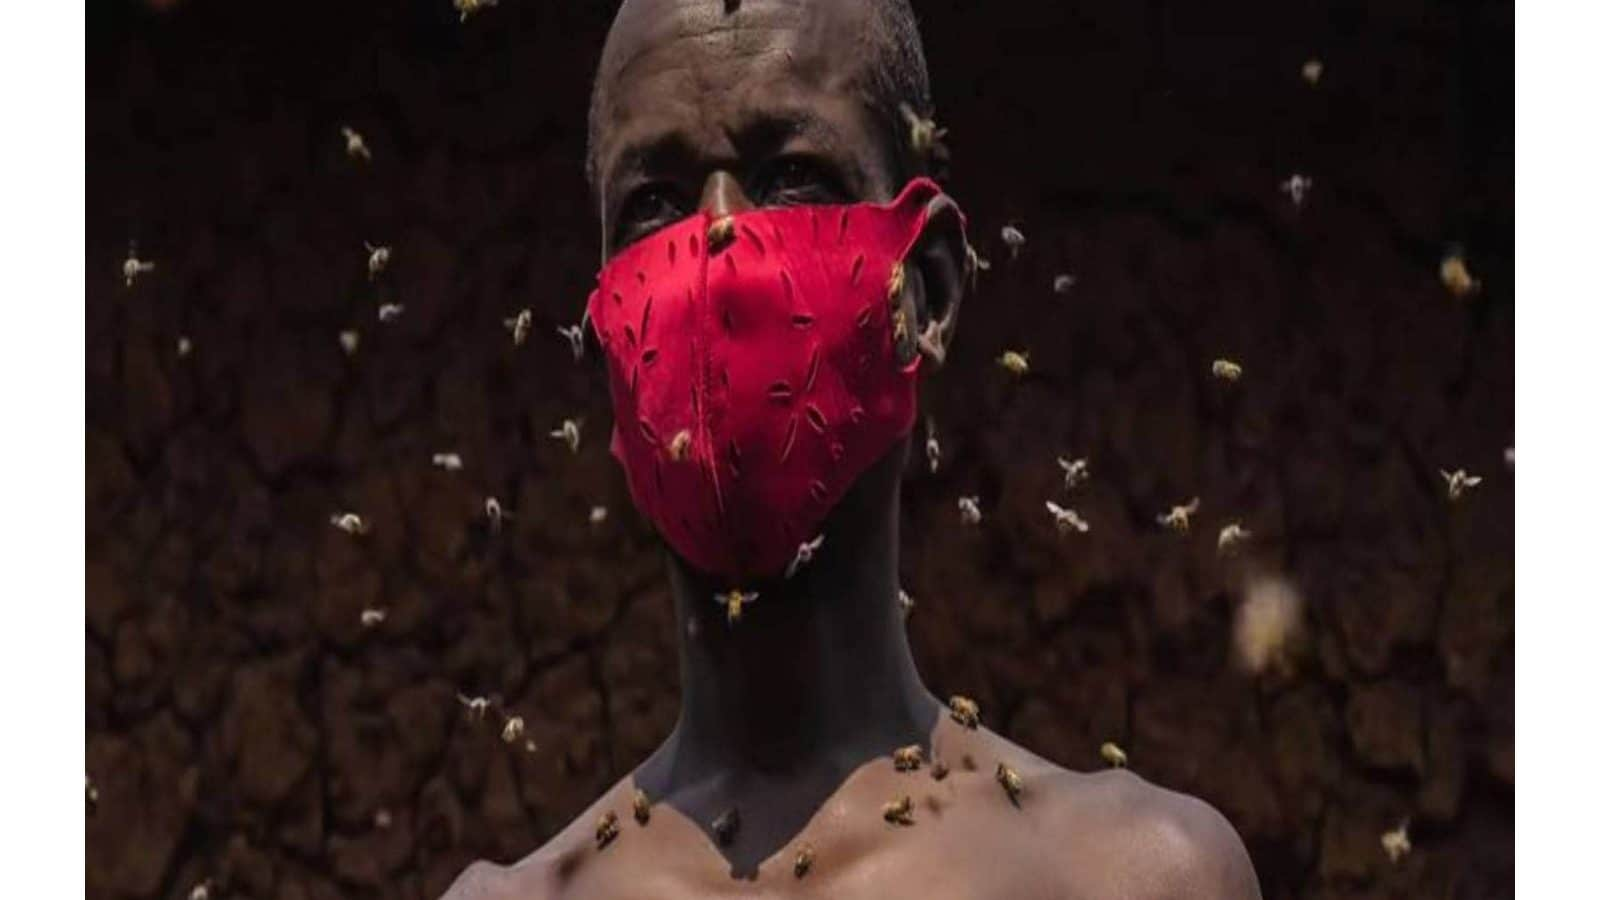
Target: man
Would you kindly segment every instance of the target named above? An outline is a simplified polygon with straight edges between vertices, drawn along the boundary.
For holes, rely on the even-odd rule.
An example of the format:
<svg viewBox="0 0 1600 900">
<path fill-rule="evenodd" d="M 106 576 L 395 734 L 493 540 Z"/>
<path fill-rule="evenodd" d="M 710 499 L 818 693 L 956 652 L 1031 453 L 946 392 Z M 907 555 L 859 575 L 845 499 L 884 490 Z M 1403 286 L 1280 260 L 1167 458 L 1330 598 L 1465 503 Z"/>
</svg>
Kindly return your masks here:
<svg viewBox="0 0 1600 900">
<path fill-rule="evenodd" d="M 916 377 L 941 363 L 971 271 L 962 218 L 953 201 L 926 177 L 940 148 L 912 124 L 931 115 L 925 63 L 907 0 L 626 0 L 612 25 L 596 79 L 590 122 L 590 177 L 599 205 L 605 265 L 586 311 L 607 360 L 617 424 L 611 442 L 637 504 L 664 537 L 679 626 L 682 706 L 677 726 L 659 749 L 535 854 L 508 868 L 477 862 L 453 885 L 448 898 L 731 896 L 1201 898 L 1259 898 L 1256 878 L 1237 834 L 1212 807 L 1117 770 L 1085 775 L 1064 770 L 981 727 L 981 711 L 931 696 L 910 657 L 897 591 L 899 491 L 915 409 Z"/>
</svg>

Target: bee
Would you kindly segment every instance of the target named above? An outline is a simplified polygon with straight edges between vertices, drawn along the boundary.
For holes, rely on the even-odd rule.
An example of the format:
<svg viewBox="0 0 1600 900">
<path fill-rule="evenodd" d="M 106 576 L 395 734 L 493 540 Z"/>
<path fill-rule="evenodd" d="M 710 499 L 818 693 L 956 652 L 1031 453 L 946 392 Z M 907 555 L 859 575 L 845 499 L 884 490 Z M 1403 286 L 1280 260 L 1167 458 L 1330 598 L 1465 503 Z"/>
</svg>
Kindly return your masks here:
<svg viewBox="0 0 1600 900">
<path fill-rule="evenodd" d="M 1127 763 L 1127 755 L 1115 742 L 1107 741 L 1102 744 L 1099 750 L 1101 758 L 1110 766 L 1116 768 L 1124 768 Z"/>
<path fill-rule="evenodd" d="M 908 318 L 905 308 L 898 308 L 894 311 L 893 318 L 892 340 L 898 345 L 904 342 L 909 334 Z"/>
<path fill-rule="evenodd" d="M 1075 285 L 1077 279 L 1072 275 L 1063 273 L 1055 276 L 1052 284 L 1052 288 L 1055 293 L 1059 295 L 1066 295 Z"/>
<path fill-rule="evenodd" d="M 490 496 L 485 499 L 484 508 L 491 532 L 498 533 L 503 524 L 503 520 L 513 517 L 511 512 L 504 509 L 496 497 Z"/>
<path fill-rule="evenodd" d="M 1280 189 L 1290 197 L 1291 201 L 1297 208 L 1301 206 L 1313 183 L 1310 177 L 1295 173 L 1281 183 Z"/>
<path fill-rule="evenodd" d="M 498 0 L 453 0 L 453 6 L 460 14 L 460 22 L 464 23 L 470 15 L 485 8 L 497 5 Z"/>
<path fill-rule="evenodd" d="M 1002 787 L 1013 804 L 1018 803 L 1023 787 L 1022 778 L 1016 770 L 1002 762 L 997 764 L 995 776 L 996 780 Z"/>
<path fill-rule="evenodd" d="M 802 541 L 798 547 L 795 555 L 788 565 L 785 571 L 785 578 L 791 578 L 799 568 L 811 562 L 817 549 L 823 544 L 824 534 L 819 534 L 810 541 Z"/>
<path fill-rule="evenodd" d="M 373 245 L 369 243 L 362 242 L 368 254 L 367 267 L 369 280 L 375 280 L 377 276 L 383 272 L 389 263 L 391 255 L 391 248 L 385 245 Z"/>
<path fill-rule="evenodd" d="M 525 729 L 525 722 L 521 716 L 510 716 L 506 720 L 502 729 L 501 738 L 506 744 L 514 744 L 523 737 Z"/>
<path fill-rule="evenodd" d="M 469 697 L 458 692 L 457 699 L 464 707 L 468 718 L 480 722 L 484 720 L 490 707 L 490 702 L 487 697 L 479 696 Z"/>
<path fill-rule="evenodd" d="M 532 316 L 531 309 L 523 308 L 514 317 L 503 319 L 503 324 L 512 335 L 514 346 L 519 347 L 524 344 L 532 326 Z"/>
<path fill-rule="evenodd" d="M 1236 362 L 1224 358 L 1220 358 L 1213 361 L 1211 367 L 1211 374 L 1222 381 L 1235 382 L 1242 376 L 1242 367 Z"/>
<path fill-rule="evenodd" d="M 942 781 L 949 774 L 949 769 L 942 759 L 935 760 L 931 768 L 931 775 L 937 781 Z"/>
<path fill-rule="evenodd" d="M 1405 856 L 1409 854 L 1412 849 L 1408 833 L 1409 819 L 1401 821 L 1395 828 L 1382 834 L 1380 838 L 1380 843 L 1385 853 L 1389 858 L 1392 864 L 1396 864 Z"/>
<path fill-rule="evenodd" d="M 997 364 L 1012 374 L 1019 377 L 1026 374 L 1029 370 L 1029 359 L 1027 351 L 1006 350 L 997 359 Z"/>
<path fill-rule="evenodd" d="M 209 878 L 201 881 L 192 888 L 188 895 L 188 900 L 210 900 L 212 883 Z"/>
<path fill-rule="evenodd" d="M 121 264 L 121 272 L 126 288 L 131 288 L 135 280 L 140 276 L 155 271 L 155 262 L 139 259 L 136 255 L 134 246 L 130 244 L 128 255 Z"/>
<path fill-rule="evenodd" d="M 1217 542 L 1217 548 L 1219 555 L 1225 555 L 1230 552 L 1239 544 L 1250 539 L 1253 534 L 1238 523 L 1227 523 L 1219 532 Z"/>
<path fill-rule="evenodd" d="M 651 810 L 651 803 L 646 793 L 642 789 L 635 787 L 632 804 L 634 818 L 641 825 L 647 824 L 650 818 Z"/>
<path fill-rule="evenodd" d="M 908 617 L 916 603 L 911 595 L 903 589 L 898 590 L 898 601 L 903 617 Z"/>
<path fill-rule="evenodd" d="M 391 827 L 393 822 L 392 813 L 386 808 L 379 808 L 374 813 L 374 817 L 373 821 L 374 827 L 380 830 L 386 830 Z"/>
<path fill-rule="evenodd" d="M 1514 447 L 1506 447 L 1503 452 L 1503 460 L 1509 472 L 1514 469 Z"/>
<path fill-rule="evenodd" d="M 1312 86 L 1317 86 L 1323 71 L 1323 64 L 1321 60 L 1316 58 L 1311 58 L 1304 62 L 1301 68 L 1301 74 L 1303 79 Z"/>
<path fill-rule="evenodd" d="M 735 238 L 734 222 L 732 217 L 725 215 L 712 221 L 707 229 L 706 238 L 708 253 L 717 253 L 729 245 Z"/>
<path fill-rule="evenodd" d="M 978 254 L 974 248 L 968 245 L 966 249 L 966 258 L 968 269 L 973 273 L 981 271 L 989 271 L 991 267 L 990 262 Z"/>
<path fill-rule="evenodd" d="M 575 454 L 579 450 L 581 438 L 579 422 L 573 419 L 564 419 L 559 428 L 548 433 L 550 437 L 564 441 L 568 446 L 570 451 Z"/>
<path fill-rule="evenodd" d="M 976 730 L 979 725 L 980 712 L 978 704 L 971 699 L 960 695 L 952 695 L 948 704 L 951 714 L 951 718 L 959 724 L 971 730 Z"/>
<path fill-rule="evenodd" d="M 569 326 L 557 326 L 557 332 L 568 340 L 575 361 L 581 361 L 584 353 L 584 335 L 582 323 Z"/>
<path fill-rule="evenodd" d="M 348 534 L 355 535 L 363 535 L 367 533 L 369 527 L 360 515 L 352 512 L 334 513 L 330 518 L 330 523 L 335 527 Z"/>
<path fill-rule="evenodd" d="M 901 795 L 900 797 L 885 804 L 882 808 L 883 817 L 888 823 L 904 826 L 909 826 L 915 824 L 912 816 L 914 805 L 909 795 Z"/>
<path fill-rule="evenodd" d="M 942 452 L 937 436 L 934 420 L 930 416 L 926 421 L 926 428 L 925 451 L 930 473 L 937 473 L 941 458 Z"/>
<path fill-rule="evenodd" d="M 1052 501 L 1046 500 L 1045 505 L 1046 509 L 1053 518 L 1059 533 L 1064 534 L 1074 531 L 1085 533 L 1090 530 L 1088 523 L 1073 509 L 1062 507 Z"/>
<path fill-rule="evenodd" d="M 599 505 L 592 506 L 588 516 L 588 520 L 591 525 L 598 525 L 603 523 L 607 520 L 608 514 L 607 506 Z"/>
<path fill-rule="evenodd" d="M 360 335 L 358 331 L 352 329 L 341 331 L 339 335 L 339 342 L 341 347 L 347 356 L 355 353 L 359 347 L 360 339 Z"/>
<path fill-rule="evenodd" d="M 609 810 L 600 815 L 596 823 L 595 834 L 597 849 L 603 849 L 611 843 L 619 834 L 618 815 L 613 811 Z"/>
<path fill-rule="evenodd" d="M 942 142 L 949 129 L 937 126 L 932 118 L 920 117 L 907 103 L 900 103 L 900 111 L 908 126 L 910 143 L 913 151 L 920 156 L 940 156 L 948 153 Z"/>
<path fill-rule="evenodd" d="M 730 626 L 738 621 L 741 617 L 744 605 L 754 602 L 758 598 L 759 594 L 755 592 L 745 592 L 734 588 L 727 593 L 718 593 L 713 596 L 717 603 L 726 607 L 727 622 Z"/>
<path fill-rule="evenodd" d="M 339 129 L 344 138 L 346 153 L 351 158 L 370 162 L 372 158 L 371 154 L 362 136 L 352 128 L 348 126 L 343 126 Z"/>
<path fill-rule="evenodd" d="M 919 769 L 923 761 L 923 754 L 921 746 L 917 744 L 913 744 L 901 747 L 893 751 L 893 764 L 896 771 L 907 772 Z"/>
<path fill-rule="evenodd" d="M 87 804 L 91 811 L 98 805 L 99 797 L 99 792 L 91 777 L 86 774 L 86 796 Z"/>
<path fill-rule="evenodd" d="M 1187 504 L 1174 506 L 1167 512 L 1157 516 L 1157 523 L 1161 526 L 1185 535 L 1189 531 L 1191 517 L 1196 514 L 1200 506 L 1200 499 L 1196 496 Z"/>
<path fill-rule="evenodd" d="M 404 312 L 404 305 L 396 303 L 386 303 L 379 306 L 377 315 L 380 323 L 387 323 L 391 322 Z"/>
<path fill-rule="evenodd" d="M 1440 473 L 1446 482 L 1448 498 L 1453 501 L 1458 500 L 1465 494 L 1467 489 L 1475 487 L 1481 483 L 1481 477 L 1470 475 L 1463 469 L 1458 469 L 1453 472 L 1446 472 L 1440 469 Z"/>
<path fill-rule="evenodd" d="M 449 472 L 461 471 L 463 465 L 462 458 L 456 452 L 439 452 L 432 455 L 431 461 L 434 466 Z"/>
<path fill-rule="evenodd" d="M 810 843 L 802 843 L 798 849 L 795 857 L 793 869 L 795 878 L 803 878 L 812 866 L 815 854 L 814 849 Z"/>
<path fill-rule="evenodd" d="M 966 525 L 976 525 L 981 523 L 982 515 L 977 496 L 963 496 L 958 499 L 958 509 L 962 523 Z"/>
<path fill-rule="evenodd" d="M 524 741 L 524 749 L 527 753 L 532 754 L 538 752 L 538 746 L 535 740 L 530 737 Z"/>
<path fill-rule="evenodd" d="M 179 336 L 176 343 L 176 351 L 179 358 L 186 358 L 192 350 L 192 343 L 189 337 L 185 336 Z"/>
<path fill-rule="evenodd" d="M 386 619 L 387 615 L 387 611 L 381 608 L 371 607 L 362 610 L 360 614 L 360 623 L 363 628 L 373 628 L 383 623 Z"/>
<path fill-rule="evenodd" d="M 904 287 L 905 277 L 905 266 L 903 262 L 896 262 L 891 270 L 887 285 L 886 295 L 889 301 L 893 302 L 899 295 Z"/>
<path fill-rule="evenodd" d="M 1012 261 L 1016 260 L 1026 242 L 1024 234 L 1014 224 L 1008 224 L 1002 227 L 1000 234 L 1003 243 L 1007 246 Z"/>
<path fill-rule="evenodd" d="M 670 441 L 667 448 L 669 458 L 674 462 L 680 462 L 687 458 L 692 441 L 691 434 L 687 428 L 677 432 Z"/>
<path fill-rule="evenodd" d="M 1237 658 L 1247 672 L 1258 675 L 1271 667 L 1284 671 L 1289 670 L 1293 652 L 1298 649 L 1302 636 L 1302 598 L 1290 583 L 1279 577 L 1254 578 L 1246 587 L 1244 598 L 1235 611 L 1233 640 Z"/>
<path fill-rule="evenodd" d="M 1089 461 L 1087 457 L 1073 460 L 1058 456 L 1058 465 L 1064 472 L 1064 489 L 1069 492 L 1089 478 Z"/>
<path fill-rule="evenodd" d="M 728 846 L 736 839 L 741 823 L 739 814 L 736 807 L 730 807 L 712 822 L 712 832 L 718 844 L 724 846 Z"/>
<path fill-rule="evenodd" d="M 1457 251 L 1449 254 L 1441 261 L 1439 271 L 1440 280 L 1451 293 L 1458 297 L 1464 297 L 1479 290 L 1482 284 L 1470 274 L 1461 252 Z"/>
</svg>

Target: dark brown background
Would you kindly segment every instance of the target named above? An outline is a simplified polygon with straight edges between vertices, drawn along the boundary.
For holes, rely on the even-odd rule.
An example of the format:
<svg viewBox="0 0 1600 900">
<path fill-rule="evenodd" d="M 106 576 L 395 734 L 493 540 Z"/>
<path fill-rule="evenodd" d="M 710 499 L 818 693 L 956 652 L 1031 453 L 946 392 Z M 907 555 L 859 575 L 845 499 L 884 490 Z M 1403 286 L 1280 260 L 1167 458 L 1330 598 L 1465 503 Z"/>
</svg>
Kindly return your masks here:
<svg viewBox="0 0 1600 900">
<path fill-rule="evenodd" d="M 994 727 L 1066 765 L 1094 768 L 1101 740 L 1119 740 L 1140 773 L 1215 803 L 1245 836 L 1269 897 L 1510 896 L 1513 870 L 1513 480 L 1499 456 L 1512 439 L 1512 11 L 1510 2 L 972 2 L 919 4 L 940 119 L 952 128 L 953 184 L 995 266 L 965 314 L 950 368 L 925 394 L 945 440 L 947 468 L 907 484 L 904 580 L 919 603 L 908 627 L 929 686 L 974 695 Z M 181 896 L 201 877 L 223 878 L 239 897 L 436 896 L 471 859 L 521 857 L 651 749 L 674 721 L 676 672 L 661 558 L 604 451 L 609 419 L 599 367 L 575 365 L 553 327 L 576 319 L 596 264 L 597 233 L 581 176 L 587 92 L 612 3 L 507 1 L 460 26 L 446 1 L 249 4 L 194 0 L 160 16 L 117 3 L 91 4 L 88 36 L 87 767 L 101 794 L 87 824 L 89 896 Z M 1244 571 L 1285 572 L 1306 597 L 1312 646 L 1293 676 L 1251 680 L 1230 663 L 1229 626 Z M 1093 533 L 1060 541 L 1040 507 L 1060 493 L 1056 454 L 1090 455 L 1095 478 L 1076 500 Z M 455 691 L 500 694 L 541 744 L 530 757 L 461 718 Z M 1463 301 L 1441 288 L 1437 263 L 1458 242 L 1487 289 Z M 1218 564 L 1215 530 L 1237 516 L 1259 535 L 1248 560 Z M 1154 514 L 1193 493 L 1205 501 L 1188 542 L 1156 529 Z M 1486 477 L 1466 502 L 1448 505 L 1436 470 L 1461 465 Z M 117 274 L 130 237 L 160 268 L 126 291 Z M 390 275 L 374 288 L 364 277 L 363 239 L 394 245 Z M 1410 816 L 1415 853 L 1390 866 L 1378 835 Z M 576 458 L 545 434 L 569 414 L 585 417 L 585 444 Z M 1014 383 L 992 361 L 1006 347 L 1030 349 L 1036 375 Z M 538 322 L 528 346 L 514 350 L 500 320 L 527 304 Z M 483 496 L 498 495 L 517 516 L 498 538 L 481 521 Z M 997 229 L 1016 219 L 1030 239 L 1019 262 L 1006 265 Z M 341 123 L 364 132 L 375 160 L 357 165 L 342 154 Z M 353 541 L 326 521 L 346 507 L 367 516 L 372 534 Z M 1214 355 L 1240 359 L 1246 378 L 1228 389 L 1208 377 Z M 1315 179 L 1298 213 L 1276 186 L 1295 170 Z M 984 527 L 958 528 L 955 497 L 982 496 Z M 384 627 L 364 634 L 357 616 L 369 603 L 391 609 Z M 1298 77 L 1309 54 L 1327 62 L 1319 88 Z M 445 449 L 465 457 L 455 475 L 428 465 Z M 1079 278 L 1068 298 L 1048 290 L 1058 270 Z M 383 300 L 407 307 L 391 326 L 374 320 Z M 363 333 L 352 359 L 336 342 L 347 326 Z M 613 512 L 599 528 L 585 521 L 595 501 Z"/>
</svg>

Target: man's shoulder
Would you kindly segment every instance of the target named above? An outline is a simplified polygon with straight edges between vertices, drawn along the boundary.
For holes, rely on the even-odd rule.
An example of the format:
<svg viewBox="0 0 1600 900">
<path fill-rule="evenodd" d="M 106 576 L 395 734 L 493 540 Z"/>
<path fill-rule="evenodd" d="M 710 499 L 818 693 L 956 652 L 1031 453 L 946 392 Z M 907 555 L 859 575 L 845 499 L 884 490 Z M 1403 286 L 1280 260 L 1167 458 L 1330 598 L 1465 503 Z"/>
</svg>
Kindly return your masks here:
<svg viewBox="0 0 1600 900">
<path fill-rule="evenodd" d="M 1236 830 L 1213 806 L 1198 798 L 1156 786 L 1124 768 L 1089 773 L 1058 770 L 1048 777 L 1056 834 L 1072 835 L 1085 854 L 1073 854 L 1075 877 L 1090 868 L 1116 883 L 1104 886 L 1122 896 L 1178 896 L 1200 898 L 1260 898 L 1259 886 L 1245 847 Z M 1099 864 L 1086 868 L 1075 863 L 1095 861 Z"/>
<path fill-rule="evenodd" d="M 474 862 L 458 876 L 440 900 L 552 900 L 567 893 L 561 889 L 563 872 L 571 869 L 573 861 L 588 845 L 592 837 L 592 822 L 598 811 L 624 794 L 624 785 L 632 782 L 625 778 L 600 797 L 586 810 L 537 850 L 511 865 L 499 865 L 485 861 Z"/>
</svg>

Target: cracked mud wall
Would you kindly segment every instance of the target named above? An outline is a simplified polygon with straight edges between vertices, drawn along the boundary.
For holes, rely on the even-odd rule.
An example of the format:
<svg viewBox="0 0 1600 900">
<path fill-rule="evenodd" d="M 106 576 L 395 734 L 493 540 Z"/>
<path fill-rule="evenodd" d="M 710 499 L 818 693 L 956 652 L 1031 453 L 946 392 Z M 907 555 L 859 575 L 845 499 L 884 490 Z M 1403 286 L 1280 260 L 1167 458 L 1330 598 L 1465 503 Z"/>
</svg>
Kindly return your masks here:
<svg viewBox="0 0 1600 900">
<path fill-rule="evenodd" d="M 906 488 L 903 581 L 917 603 L 908 626 L 923 675 L 936 692 L 973 695 L 995 728 L 1064 765 L 1096 768 L 1101 741 L 1116 740 L 1143 776 L 1208 799 L 1240 828 L 1270 897 L 1500 897 L 1512 890 L 1513 477 L 1501 455 L 1513 442 L 1511 3 L 919 3 L 940 121 L 951 127 L 955 193 L 994 267 L 966 308 L 949 369 L 925 388 L 946 456 L 937 476 L 917 466 Z M 435 897 L 470 860 L 521 857 L 655 746 L 675 716 L 676 660 L 660 555 L 604 450 L 610 420 L 600 368 L 576 365 L 554 327 L 576 321 L 596 265 L 597 236 L 581 174 L 588 87 L 611 4 L 504 2 L 459 26 L 447 2 L 242 4 L 192 0 L 161 16 L 107 3 L 90 8 L 87 141 L 87 768 L 100 797 L 87 822 L 90 897 L 182 896 L 203 877 L 222 877 L 239 897 Z M 1306 604 L 1305 650 L 1290 671 L 1245 676 L 1232 657 L 1233 611 L 1259 576 L 1283 576 Z M 497 694 L 539 744 L 531 755 L 464 719 L 455 692 Z M 1458 244 L 1484 289 L 1459 299 L 1439 284 L 1438 260 Z M 1188 539 L 1158 529 L 1155 515 L 1192 495 L 1204 501 Z M 1093 531 L 1059 538 L 1042 511 L 1045 498 L 1075 506 Z M 1238 519 L 1255 534 L 1245 554 L 1219 561 L 1216 529 Z M 158 268 L 125 289 L 118 270 L 131 237 Z M 1093 478 L 1065 497 L 1056 456 L 1090 456 Z M 1378 836 L 1408 818 L 1414 852 L 1391 865 Z M 1460 466 L 1485 480 L 1452 505 L 1437 470 Z M 1004 349 L 1027 349 L 1034 371 L 1019 383 L 993 364 Z M 395 248 L 388 273 L 368 282 L 363 240 Z M 981 529 L 959 528 L 955 498 L 977 493 L 985 506 Z M 337 129 L 347 123 L 366 136 L 371 164 L 347 159 Z M 502 321 L 528 306 L 535 324 L 525 347 L 513 347 Z M 578 455 L 546 436 L 567 416 L 584 419 Z M 327 523 L 343 509 L 361 512 L 371 533 L 356 541 Z M 1298 211 L 1278 186 L 1294 172 L 1314 179 Z M 1014 221 L 1029 241 L 1010 263 L 997 232 Z M 491 494 L 515 516 L 492 534 L 481 512 Z M 1234 386 L 1209 377 L 1218 355 L 1244 365 Z M 1326 64 L 1314 88 L 1298 72 L 1312 55 Z M 429 465 L 444 450 L 462 455 L 459 473 Z M 360 611 L 382 607 L 387 621 L 363 630 Z M 378 324 L 380 303 L 404 305 L 396 321 Z M 1064 297 L 1050 291 L 1061 272 L 1077 279 Z"/>
</svg>

